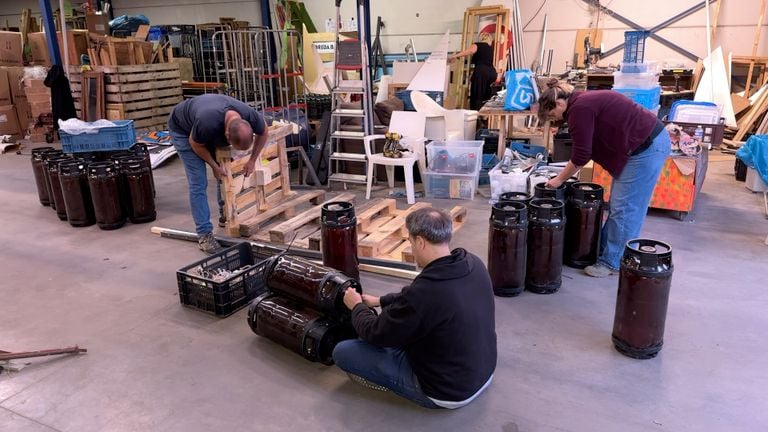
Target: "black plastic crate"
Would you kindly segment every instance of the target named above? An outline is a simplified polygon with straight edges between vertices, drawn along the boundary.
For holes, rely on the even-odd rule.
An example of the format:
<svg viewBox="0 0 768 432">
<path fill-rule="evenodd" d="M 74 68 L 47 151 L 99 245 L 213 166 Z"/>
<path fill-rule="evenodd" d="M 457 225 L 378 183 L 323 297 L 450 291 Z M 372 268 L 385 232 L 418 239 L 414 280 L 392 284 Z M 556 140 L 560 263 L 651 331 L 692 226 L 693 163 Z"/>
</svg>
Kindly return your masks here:
<svg viewBox="0 0 768 432">
<path fill-rule="evenodd" d="M 248 302 L 266 291 L 264 276 L 266 261 L 257 261 L 248 242 L 243 242 L 224 250 L 209 257 L 184 267 L 177 271 L 180 304 L 210 313 L 220 317 L 226 317 L 248 304 Z M 189 272 L 199 266 L 206 271 L 213 271 L 219 269 L 234 270 L 248 265 L 250 267 L 246 270 L 230 277 L 224 281 L 218 282 Z"/>
</svg>

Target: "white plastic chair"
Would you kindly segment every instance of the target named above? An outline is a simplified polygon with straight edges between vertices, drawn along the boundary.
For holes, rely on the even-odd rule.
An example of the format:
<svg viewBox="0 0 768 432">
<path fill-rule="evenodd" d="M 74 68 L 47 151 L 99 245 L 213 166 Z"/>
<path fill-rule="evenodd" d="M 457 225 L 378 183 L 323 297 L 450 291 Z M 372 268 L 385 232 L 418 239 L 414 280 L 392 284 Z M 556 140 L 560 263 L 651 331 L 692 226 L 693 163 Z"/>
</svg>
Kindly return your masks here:
<svg viewBox="0 0 768 432">
<path fill-rule="evenodd" d="M 447 141 L 458 140 L 475 140 L 477 111 L 457 109 L 453 110 L 445 109 L 426 94 L 420 91 L 411 91 L 410 95 L 412 103 L 418 112 L 424 113 L 427 117 L 426 129 L 425 136 L 431 140 L 443 140 Z"/>
<path fill-rule="evenodd" d="M 385 139 L 385 135 L 372 135 L 364 137 L 364 148 L 368 161 L 366 199 L 370 199 L 371 190 L 375 168 L 375 165 L 382 165 L 386 166 L 387 179 L 389 188 L 394 188 L 394 167 L 399 166 L 404 167 L 407 204 L 415 204 L 415 196 L 413 174 L 413 167 L 417 162 L 422 176 L 426 169 L 425 144 L 424 132 L 426 120 L 424 114 L 415 112 L 396 111 L 392 113 L 389 131 L 398 133 L 402 135 L 401 144 L 411 150 L 410 154 L 406 153 L 400 158 L 389 158 L 380 153 L 373 153 L 373 142 L 378 139 Z"/>
</svg>

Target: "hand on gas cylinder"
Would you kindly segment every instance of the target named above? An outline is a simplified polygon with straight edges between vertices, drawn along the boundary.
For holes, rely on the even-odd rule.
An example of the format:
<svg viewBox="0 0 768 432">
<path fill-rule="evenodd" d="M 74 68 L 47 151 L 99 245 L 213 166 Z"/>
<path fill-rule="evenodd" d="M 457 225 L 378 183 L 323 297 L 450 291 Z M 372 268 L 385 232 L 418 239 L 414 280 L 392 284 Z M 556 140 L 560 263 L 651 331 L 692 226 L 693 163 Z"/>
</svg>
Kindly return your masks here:
<svg viewBox="0 0 768 432">
<path fill-rule="evenodd" d="M 353 288 L 347 288 L 344 294 L 344 303 L 348 309 L 353 310 L 356 305 L 363 302 L 362 296 Z"/>
<path fill-rule="evenodd" d="M 563 181 L 558 178 L 560 177 L 555 177 L 546 182 L 545 187 L 550 188 L 555 188 L 559 187 L 562 183 Z"/>
</svg>

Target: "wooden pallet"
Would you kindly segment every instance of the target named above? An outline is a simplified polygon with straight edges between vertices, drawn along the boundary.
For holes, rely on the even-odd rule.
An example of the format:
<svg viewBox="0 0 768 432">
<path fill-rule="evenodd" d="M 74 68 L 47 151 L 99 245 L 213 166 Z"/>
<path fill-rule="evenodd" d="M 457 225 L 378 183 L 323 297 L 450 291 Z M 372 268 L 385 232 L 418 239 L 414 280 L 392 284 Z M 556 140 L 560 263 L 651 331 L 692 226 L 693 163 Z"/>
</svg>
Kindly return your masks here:
<svg viewBox="0 0 768 432">
<path fill-rule="evenodd" d="M 104 91 L 106 103 L 106 118 L 110 120 L 118 120 L 123 119 L 134 120 L 134 128 L 165 129 L 167 119 L 174 106 L 183 101 L 183 93 L 180 76 L 179 65 L 174 62 L 148 65 L 106 66 L 95 66 L 93 70 L 104 74 Z M 82 93 L 82 75 L 78 69 L 70 68 L 71 87 L 76 109 L 80 110 Z"/>
<path fill-rule="evenodd" d="M 273 221 L 269 224 L 262 227 L 259 232 L 251 236 L 251 239 L 259 241 L 277 244 L 286 246 L 290 244 L 292 248 L 298 248 L 309 249 L 309 237 L 320 233 L 320 219 L 323 205 L 327 203 L 341 201 L 354 203 L 355 197 L 354 193 L 345 192 L 331 198 L 319 204 L 313 206 L 293 216 L 292 218 Z"/>
<path fill-rule="evenodd" d="M 232 159 L 232 152 L 229 147 L 217 149 L 216 157 L 217 161 L 228 174 L 222 179 L 222 193 L 224 201 L 224 211 L 227 221 L 226 229 L 229 235 L 234 236 L 244 235 L 249 236 L 259 229 L 255 226 L 251 227 L 245 222 L 263 212 L 271 210 L 276 206 L 285 204 L 287 199 L 295 195 L 290 186 L 290 168 L 286 152 L 285 138 L 292 132 L 292 127 L 287 125 L 269 127 L 269 141 L 259 156 L 259 161 L 253 173 L 247 179 L 242 173 L 251 153 L 242 153 L 240 158 Z"/>
<path fill-rule="evenodd" d="M 325 191 L 321 190 L 317 190 L 295 195 L 295 196 L 286 199 L 269 209 L 246 219 L 240 221 L 240 236 L 250 237 L 257 234 L 264 226 L 275 218 L 280 217 L 287 220 L 295 217 L 299 207 L 305 204 L 310 203 L 318 205 L 325 199 Z"/>
<path fill-rule="evenodd" d="M 404 210 L 397 209 L 395 199 L 379 199 L 369 200 L 365 205 L 356 208 L 358 237 L 358 255 L 364 257 L 371 257 L 406 262 L 415 262 L 408 239 L 408 233 L 404 223 L 408 214 L 418 209 L 431 207 L 430 203 L 417 203 Z M 466 219 L 467 209 L 460 206 L 456 206 L 449 211 L 453 221 L 453 231 L 460 229 Z M 308 248 L 312 250 L 321 250 L 321 237 L 319 232 L 309 235 L 308 240 Z"/>
</svg>

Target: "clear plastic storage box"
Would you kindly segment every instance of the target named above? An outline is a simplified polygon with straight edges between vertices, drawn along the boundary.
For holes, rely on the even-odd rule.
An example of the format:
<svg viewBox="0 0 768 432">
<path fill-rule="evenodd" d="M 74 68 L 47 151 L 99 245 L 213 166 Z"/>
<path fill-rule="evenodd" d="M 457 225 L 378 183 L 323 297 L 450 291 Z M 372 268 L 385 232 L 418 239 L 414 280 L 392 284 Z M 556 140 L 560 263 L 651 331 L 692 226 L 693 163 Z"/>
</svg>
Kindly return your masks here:
<svg viewBox="0 0 768 432">
<path fill-rule="evenodd" d="M 427 153 L 427 162 L 429 171 L 436 173 L 467 174 L 478 174 L 481 166 L 482 160 L 483 141 L 434 141 L 426 145 Z"/>
<path fill-rule="evenodd" d="M 476 191 L 479 180 L 479 174 L 436 173 L 436 172 L 428 171 L 424 173 L 424 185 L 427 198 L 460 199 L 473 199 Z"/>
</svg>

